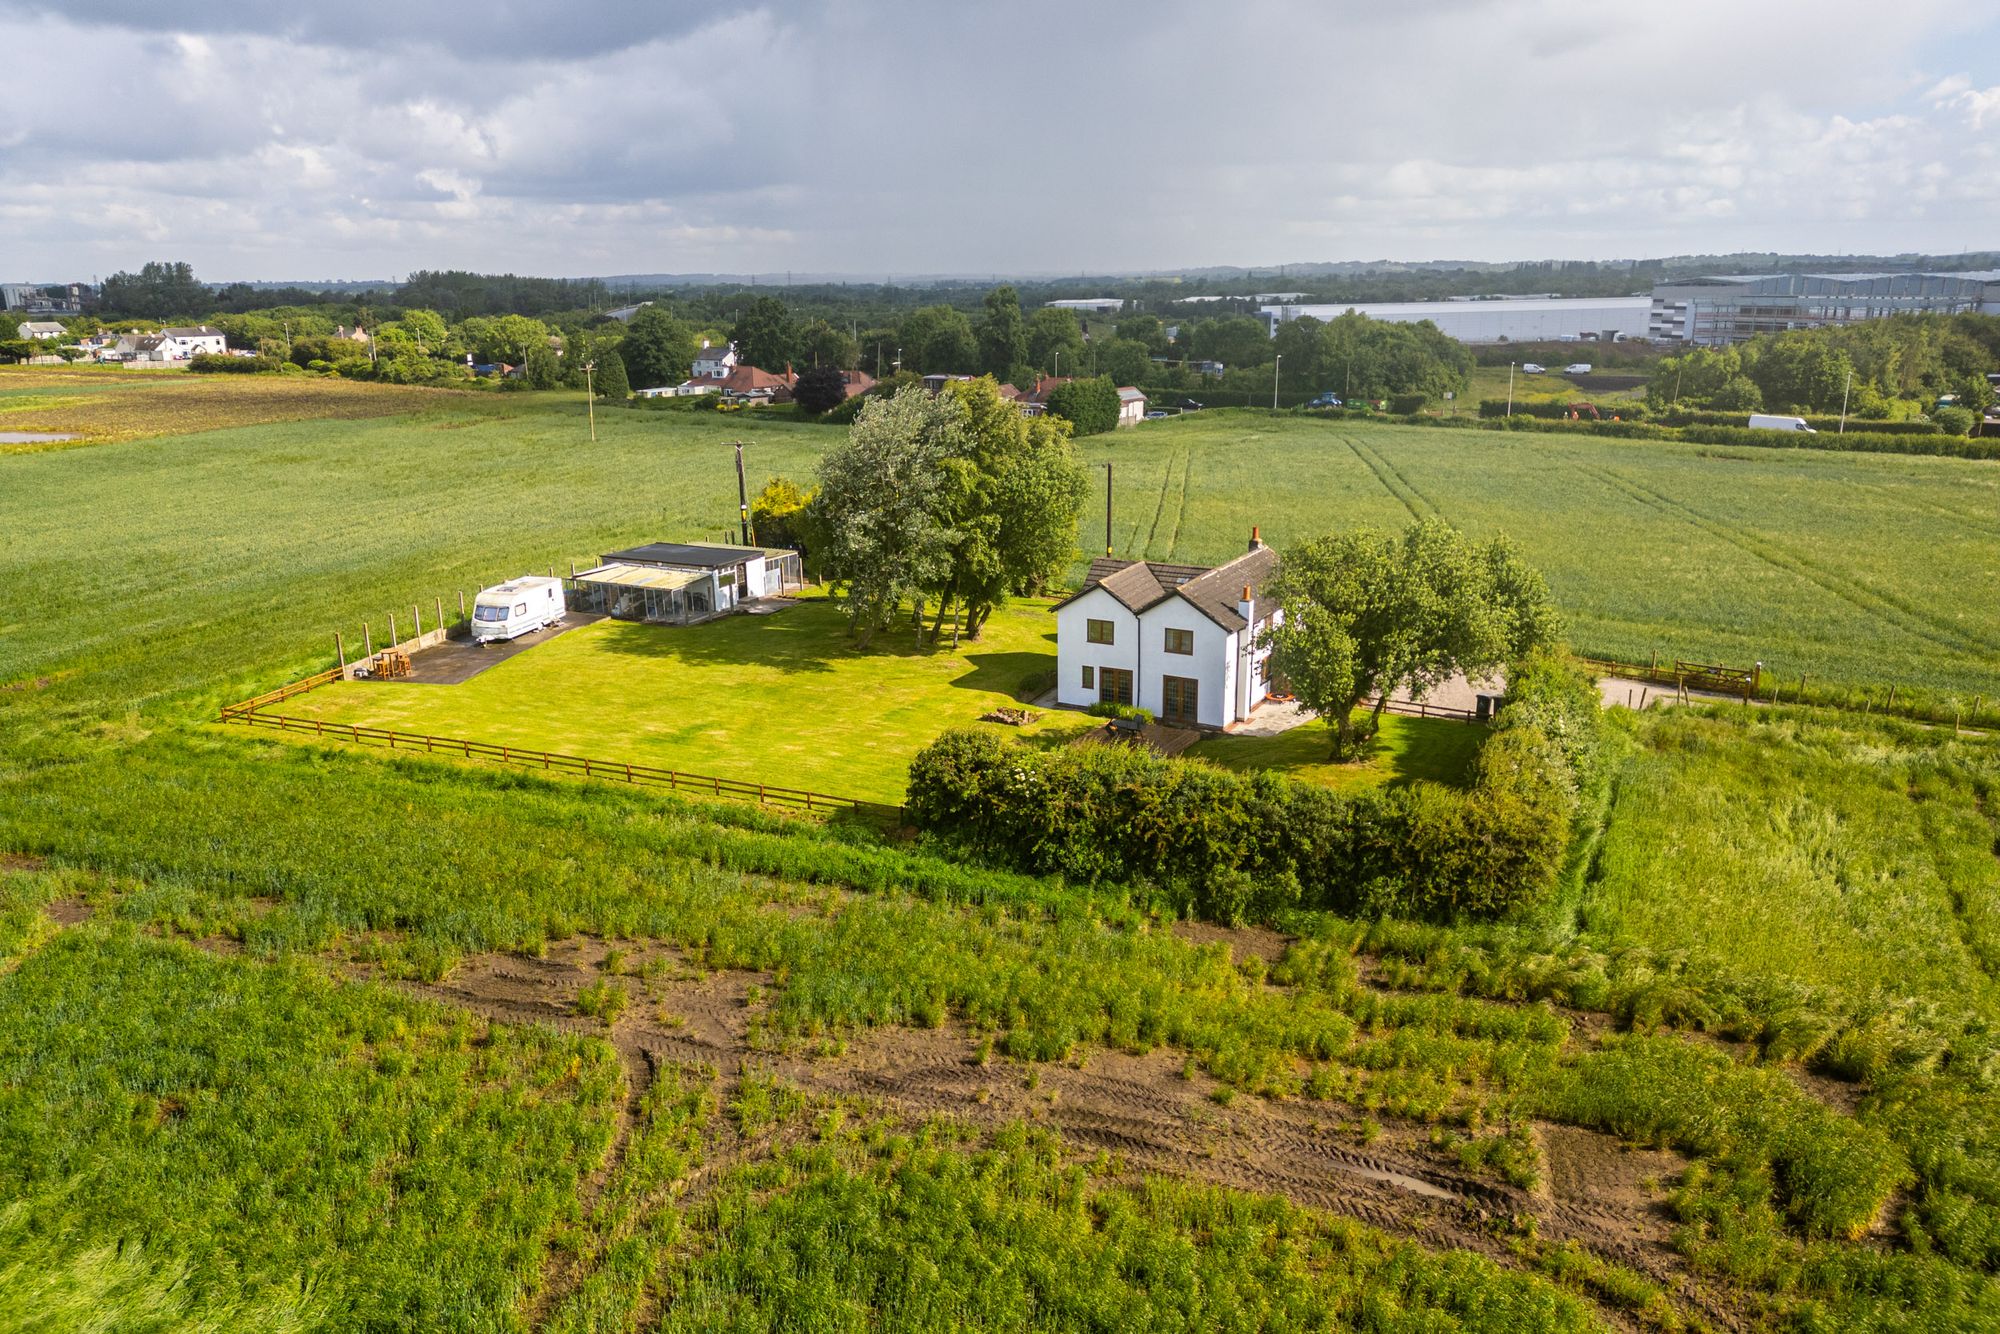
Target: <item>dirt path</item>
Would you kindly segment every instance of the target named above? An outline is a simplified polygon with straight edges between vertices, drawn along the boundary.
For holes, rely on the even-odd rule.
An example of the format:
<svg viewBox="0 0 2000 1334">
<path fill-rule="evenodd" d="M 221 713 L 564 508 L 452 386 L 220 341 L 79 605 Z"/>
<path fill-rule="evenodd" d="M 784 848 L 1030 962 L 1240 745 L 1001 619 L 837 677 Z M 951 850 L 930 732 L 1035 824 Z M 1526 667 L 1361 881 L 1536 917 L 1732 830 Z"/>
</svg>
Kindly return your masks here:
<svg viewBox="0 0 2000 1334">
<path fill-rule="evenodd" d="M 1361 1111 L 1341 1104 L 1234 1097 L 1171 1050 L 1139 1055 L 1100 1049 L 1067 1063 L 1021 1064 L 987 1054 L 981 1036 L 952 1023 L 935 1029 L 887 1028 L 849 1031 L 837 1057 L 771 1049 L 753 1040 L 768 978 L 748 973 L 702 973 L 665 947 L 576 939 L 552 947 L 546 957 L 484 956 L 467 959 L 443 982 L 400 986 L 505 1023 L 533 1022 L 610 1039 L 626 1068 L 627 1093 L 614 1145 L 585 1189 L 588 1206 L 621 1161 L 642 1100 L 662 1062 L 712 1064 L 722 1075 L 725 1102 L 747 1069 L 770 1073 L 811 1094 L 867 1100 L 914 1121 L 943 1115 L 992 1130 L 1017 1120 L 1049 1128 L 1083 1152 L 1106 1151 L 1130 1174 L 1163 1174 L 1287 1198 L 1436 1246 L 1473 1250 L 1514 1266 L 1521 1263 L 1508 1244 L 1512 1220 L 1532 1215 L 1542 1239 L 1571 1242 L 1660 1283 L 1683 1308 L 1718 1326 L 1736 1329 L 1740 1318 L 1716 1292 L 1694 1280 L 1669 1242 L 1672 1225 L 1664 1200 L 1686 1164 L 1670 1152 L 1626 1149 L 1607 1135 L 1548 1123 L 1535 1128 L 1546 1164 L 1545 1181 L 1532 1193 L 1470 1172 L 1430 1141 L 1430 1127 L 1373 1117 L 1384 1128 L 1364 1140 Z M 610 1026 L 576 1010 L 578 992 L 608 977 L 605 965 L 614 948 L 633 1001 Z M 681 1208 L 755 1146 L 723 1144 L 689 1183 Z M 583 1276 L 570 1261 L 558 1261 L 547 1275 L 536 1316 L 553 1309 Z M 1249 944 L 1261 953 L 1282 949 L 1282 937 L 1266 932 Z"/>
</svg>

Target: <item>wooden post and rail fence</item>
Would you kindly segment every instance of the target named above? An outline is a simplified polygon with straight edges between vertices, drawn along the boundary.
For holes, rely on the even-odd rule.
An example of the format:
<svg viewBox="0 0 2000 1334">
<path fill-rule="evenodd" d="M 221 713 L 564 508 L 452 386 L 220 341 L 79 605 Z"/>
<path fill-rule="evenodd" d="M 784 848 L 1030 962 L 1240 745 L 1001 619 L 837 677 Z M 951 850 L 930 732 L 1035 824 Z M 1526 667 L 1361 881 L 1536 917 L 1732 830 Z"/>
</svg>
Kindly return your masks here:
<svg viewBox="0 0 2000 1334">
<path fill-rule="evenodd" d="M 268 708 L 345 678 L 350 668 L 337 666 L 256 697 L 221 708 L 218 723 L 270 729 L 403 751 L 485 760 L 581 777 L 663 788 L 678 794 L 748 801 L 816 813 L 854 812 L 871 818 L 905 821 L 904 806 L 737 779 L 688 772 L 628 762 L 588 758 L 531 748 L 402 731 L 268 712 Z"/>
</svg>

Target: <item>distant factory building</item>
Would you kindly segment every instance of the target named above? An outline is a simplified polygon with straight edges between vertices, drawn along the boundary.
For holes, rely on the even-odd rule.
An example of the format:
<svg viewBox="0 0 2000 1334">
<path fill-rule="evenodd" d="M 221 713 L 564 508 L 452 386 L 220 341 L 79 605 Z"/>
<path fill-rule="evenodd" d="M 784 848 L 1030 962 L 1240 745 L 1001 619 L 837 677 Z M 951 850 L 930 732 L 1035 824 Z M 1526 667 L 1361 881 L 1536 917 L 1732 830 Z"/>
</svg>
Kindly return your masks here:
<svg viewBox="0 0 2000 1334">
<path fill-rule="evenodd" d="M 1445 334 L 1464 343 L 1599 340 L 1646 337 L 1651 306 L 1649 297 L 1598 298 L 1486 297 L 1413 302 L 1337 304 L 1268 304 L 1258 311 L 1274 335 L 1279 323 L 1305 316 L 1328 322 L 1351 310 L 1372 319 L 1388 322 L 1432 321 Z"/>
<path fill-rule="evenodd" d="M 1789 274 L 1704 277 L 1657 284 L 1650 302 L 1647 336 L 1662 342 L 1703 345 L 1723 345 L 1741 342 L 1760 334 L 1849 324 L 1893 314 L 1982 312 L 2000 314 L 2000 271 L 1964 273 L 1845 274 Z"/>
<path fill-rule="evenodd" d="M 1045 307 L 1101 314 L 1116 314 L 1122 311 L 1125 302 L 1119 298 L 1086 298 L 1082 299 L 1059 299 L 1046 302 Z"/>
</svg>

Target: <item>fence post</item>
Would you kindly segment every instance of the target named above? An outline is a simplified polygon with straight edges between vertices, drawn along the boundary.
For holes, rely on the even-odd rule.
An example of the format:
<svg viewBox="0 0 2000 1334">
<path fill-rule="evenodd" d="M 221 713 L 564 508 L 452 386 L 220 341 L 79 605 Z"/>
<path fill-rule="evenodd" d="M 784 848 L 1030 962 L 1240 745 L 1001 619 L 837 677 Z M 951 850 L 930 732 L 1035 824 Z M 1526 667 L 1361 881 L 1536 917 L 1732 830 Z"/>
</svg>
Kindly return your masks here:
<svg viewBox="0 0 2000 1334">
<path fill-rule="evenodd" d="M 458 610 L 461 622 L 465 620 L 466 616 L 465 609 L 465 603 L 463 590 L 458 590 L 457 594 L 458 606 Z"/>
<path fill-rule="evenodd" d="M 441 632 L 445 630 L 445 620 L 443 615 L 441 597 L 435 598 L 435 605 L 436 619 L 435 624 L 437 629 Z"/>
<path fill-rule="evenodd" d="M 336 651 L 340 669 L 344 675 L 346 667 L 344 651 L 344 645 L 341 633 L 337 631 L 333 633 L 336 643 Z"/>
<path fill-rule="evenodd" d="M 364 621 L 364 644 L 365 656 L 369 658 L 373 658 L 372 642 L 372 638 L 369 626 Z"/>
<path fill-rule="evenodd" d="M 390 642 L 390 648 L 393 649 L 400 642 L 397 634 L 395 618 L 393 613 L 390 613 L 388 618 L 389 622 Z"/>
<path fill-rule="evenodd" d="M 421 641 L 423 632 L 421 627 L 420 612 L 418 604 L 412 604 L 413 636 L 416 640 Z"/>
</svg>

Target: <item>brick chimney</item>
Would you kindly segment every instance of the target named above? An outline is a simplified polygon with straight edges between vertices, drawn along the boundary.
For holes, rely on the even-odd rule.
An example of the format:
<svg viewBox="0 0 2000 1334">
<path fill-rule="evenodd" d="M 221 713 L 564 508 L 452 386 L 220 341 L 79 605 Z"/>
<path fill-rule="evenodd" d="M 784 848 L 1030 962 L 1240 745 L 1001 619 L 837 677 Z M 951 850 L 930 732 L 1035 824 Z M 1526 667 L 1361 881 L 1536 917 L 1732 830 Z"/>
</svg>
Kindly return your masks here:
<svg viewBox="0 0 2000 1334">
<path fill-rule="evenodd" d="M 1264 544 L 1261 540 L 1259 526 L 1253 525 L 1248 548 L 1251 553 L 1263 548 Z"/>
</svg>

